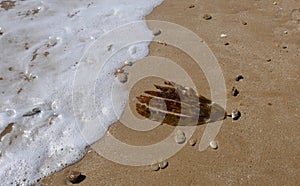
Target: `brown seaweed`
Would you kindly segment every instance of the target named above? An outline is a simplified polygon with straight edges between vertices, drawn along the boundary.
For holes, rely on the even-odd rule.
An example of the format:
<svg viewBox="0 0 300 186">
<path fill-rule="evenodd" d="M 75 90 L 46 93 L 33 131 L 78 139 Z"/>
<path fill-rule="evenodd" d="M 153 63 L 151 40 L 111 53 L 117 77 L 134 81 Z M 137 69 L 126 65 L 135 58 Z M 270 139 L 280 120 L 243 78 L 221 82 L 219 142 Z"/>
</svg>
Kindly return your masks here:
<svg viewBox="0 0 300 186">
<path fill-rule="evenodd" d="M 156 91 L 144 91 L 145 95 L 141 95 L 137 97 L 136 109 L 138 113 L 142 116 L 151 120 L 163 123 L 174 126 L 179 125 L 187 125 L 185 126 L 206 124 L 207 123 L 225 119 L 227 115 L 226 111 L 220 106 L 209 99 L 201 95 L 197 95 L 195 91 L 191 88 L 182 86 L 168 81 L 164 81 L 165 86 L 155 85 Z"/>
</svg>

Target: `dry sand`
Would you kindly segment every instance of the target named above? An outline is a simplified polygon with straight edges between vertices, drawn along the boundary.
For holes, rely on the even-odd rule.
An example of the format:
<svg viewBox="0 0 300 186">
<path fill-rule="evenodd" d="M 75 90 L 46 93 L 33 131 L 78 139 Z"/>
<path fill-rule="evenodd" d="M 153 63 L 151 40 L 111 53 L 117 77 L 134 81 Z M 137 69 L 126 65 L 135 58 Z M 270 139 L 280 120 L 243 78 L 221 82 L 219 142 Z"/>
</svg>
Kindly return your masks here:
<svg viewBox="0 0 300 186">
<path fill-rule="evenodd" d="M 299 66 L 300 54 L 300 0 L 280 1 L 276 4 L 268 0 L 213 1 L 209 0 L 196 1 L 192 0 L 165 0 L 163 4 L 155 9 L 146 19 L 163 20 L 179 24 L 191 30 L 204 39 L 217 58 L 223 72 L 227 88 L 227 111 L 237 108 L 242 112 L 242 117 L 234 123 L 231 119 L 226 119 L 216 139 L 220 145 L 217 150 L 208 149 L 203 152 L 198 152 L 198 144 L 194 147 L 187 145 L 179 152 L 168 160 L 169 166 L 163 170 L 152 171 L 147 167 L 132 167 L 122 165 L 109 161 L 92 151 L 85 156 L 82 160 L 51 176 L 41 182 L 45 185 L 63 185 L 67 174 L 71 170 L 78 170 L 87 177 L 79 185 L 198 185 L 202 184 L 225 185 L 235 184 L 284 185 L 297 185 L 300 181 L 300 163 L 299 159 L 300 151 L 299 143 L 300 137 L 300 100 L 299 96 L 300 88 L 299 78 L 300 70 Z M 204 95 L 210 97 L 208 85 L 202 72 L 186 65 L 192 63 L 192 59 L 181 51 L 173 47 L 152 43 L 150 55 L 163 56 L 173 60 L 187 70 L 195 81 L 199 92 Z M 119 139 L 129 144 L 140 145 L 150 144 L 159 141 L 172 131 L 172 127 L 163 125 L 150 132 L 141 133 L 130 130 L 120 123 L 117 123 L 111 127 L 110 132 Z M 149 78 L 138 84 L 131 94 L 132 97 L 152 87 L 153 83 L 160 80 Z M 206 125 L 198 126 L 193 138 L 200 140 Z M 230 93 L 233 86 L 237 87 L 241 94 L 234 98 Z M 241 73 L 244 77 L 243 81 L 236 82 L 235 77 Z M 206 13 L 212 16 L 212 20 L 205 20 L 201 17 Z M 227 38 L 220 38 L 221 33 L 227 33 Z M 230 45 L 225 45 L 226 41 Z"/>
</svg>

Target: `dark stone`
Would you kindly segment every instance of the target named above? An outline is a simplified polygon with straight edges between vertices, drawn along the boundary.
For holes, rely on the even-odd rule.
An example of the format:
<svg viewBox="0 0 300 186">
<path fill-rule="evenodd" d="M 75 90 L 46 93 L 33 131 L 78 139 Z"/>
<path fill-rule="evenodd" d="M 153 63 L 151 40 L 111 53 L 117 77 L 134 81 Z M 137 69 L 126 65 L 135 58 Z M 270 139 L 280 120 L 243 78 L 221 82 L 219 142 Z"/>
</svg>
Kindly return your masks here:
<svg viewBox="0 0 300 186">
<path fill-rule="evenodd" d="M 241 75 L 238 75 L 235 79 L 236 81 L 240 81 L 241 80 L 245 78 Z"/>
</svg>

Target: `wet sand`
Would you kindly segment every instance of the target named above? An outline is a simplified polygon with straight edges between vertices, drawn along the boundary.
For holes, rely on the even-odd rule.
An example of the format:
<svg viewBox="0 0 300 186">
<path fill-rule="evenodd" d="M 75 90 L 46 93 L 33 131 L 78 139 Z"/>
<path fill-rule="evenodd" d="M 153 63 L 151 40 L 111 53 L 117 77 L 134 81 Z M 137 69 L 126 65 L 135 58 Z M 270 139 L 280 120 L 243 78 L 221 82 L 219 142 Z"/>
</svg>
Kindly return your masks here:
<svg viewBox="0 0 300 186">
<path fill-rule="evenodd" d="M 212 184 L 216 185 L 245 184 L 258 184 L 295 185 L 300 182 L 299 140 L 300 128 L 299 95 L 300 89 L 299 76 L 300 42 L 299 38 L 300 28 L 300 0 L 274 2 L 274 1 L 226 1 L 219 0 L 214 2 L 207 0 L 197 1 L 165 0 L 163 4 L 155 9 L 146 19 L 151 20 L 162 20 L 172 22 L 183 26 L 191 30 L 202 38 L 208 45 L 216 57 L 222 69 L 226 84 L 227 92 L 227 112 L 236 108 L 241 111 L 242 117 L 234 123 L 230 118 L 225 120 L 216 139 L 220 147 L 216 150 L 209 148 L 202 152 L 198 152 L 198 143 L 194 146 L 187 145 L 179 152 L 167 160 L 169 164 L 167 168 L 157 171 L 152 171 L 148 166 L 134 167 L 117 164 L 102 157 L 92 150 L 80 161 L 59 172 L 54 174 L 42 181 L 43 185 L 64 185 L 69 171 L 74 170 L 79 171 L 87 177 L 79 185 L 188 185 Z M 166 57 L 174 61 L 188 71 L 195 83 L 199 92 L 205 96 L 210 97 L 209 87 L 204 75 L 199 69 L 188 66 L 194 62 L 187 54 L 171 46 L 152 43 L 150 47 L 150 55 Z M 146 145 L 160 141 L 174 129 L 170 126 L 162 125 L 149 132 L 137 132 L 129 129 L 120 123 L 116 123 L 110 129 L 110 133 L 120 140 L 132 145 Z M 153 83 L 162 81 L 156 78 L 148 78 L 137 84 L 135 88 L 131 93 L 131 99 L 140 93 L 153 87 Z M 202 125 L 198 127 L 193 136 L 199 142 L 206 126 Z M 235 87 L 240 91 L 236 97 L 231 95 L 231 87 Z M 204 13 L 213 16 L 210 20 L 203 19 Z M 240 74 L 245 78 L 238 82 L 234 79 Z M 227 38 L 221 38 L 220 34 L 226 34 Z M 134 110 L 134 103 L 130 103 L 133 110 Z"/>
</svg>

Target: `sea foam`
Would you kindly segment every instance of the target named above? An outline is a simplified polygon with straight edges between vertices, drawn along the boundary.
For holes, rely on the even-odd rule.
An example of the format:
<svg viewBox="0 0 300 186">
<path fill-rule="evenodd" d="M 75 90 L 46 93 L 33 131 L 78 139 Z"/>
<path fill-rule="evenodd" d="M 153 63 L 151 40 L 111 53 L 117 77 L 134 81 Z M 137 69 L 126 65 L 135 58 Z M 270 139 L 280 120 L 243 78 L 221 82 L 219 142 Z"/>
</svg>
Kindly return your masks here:
<svg viewBox="0 0 300 186">
<path fill-rule="evenodd" d="M 97 129 L 92 126 L 87 127 L 89 139 L 82 135 L 82 131 L 78 130 L 78 125 L 73 110 L 74 103 L 86 102 L 79 97 L 73 96 L 73 86 L 77 68 L 84 68 L 84 64 L 80 64 L 81 58 L 92 43 L 106 33 L 124 24 L 141 20 L 163 1 L 161 0 L 129 0 L 125 1 L 117 0 L 111 0 L 83 1 L 79 0 L 67 1 L 52 0 L 44 1 L 27 0 L 15 2 L 13 7 L 6 9 L 1 8 L 0 13 L 0 61 L 1 65 L 0 72 L 0 132 L 0 171 L 1 185 L 29 185 L 35 183 L 42 178 L 82 158 L 85 153 L 85 147 L 99 139 L 104 135 L 109 126 L 119 118 L 111 110 L 112 101 L 103 94 L 96 98 L 101 101 L 101 111 L 98 116 L 100 121 Z M 135 61 L 147 55 L 149 42 L 147 41 L 125 47 L 111 58 L 103 71 L 98 75 L 97 86 L 98 90 L 106 90 L 115 80 L 113 72 L 127 60 Z M 141 35 L 149 41 L 154 37 L 144 22 L 134 29 L 135 34 Z M 80 120 L 89 119 L 79 109 Z M 124 36 L 111 38 L 112 43 L 118 40 L 122 40 Z M 118 113 L 122 112 L 123 107 L 120 105 Z"/>
</svg>

